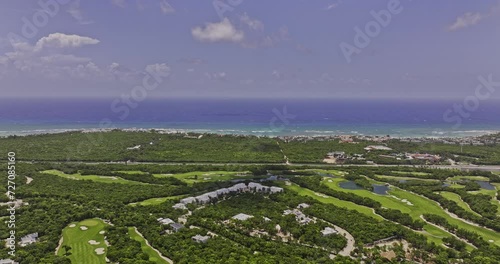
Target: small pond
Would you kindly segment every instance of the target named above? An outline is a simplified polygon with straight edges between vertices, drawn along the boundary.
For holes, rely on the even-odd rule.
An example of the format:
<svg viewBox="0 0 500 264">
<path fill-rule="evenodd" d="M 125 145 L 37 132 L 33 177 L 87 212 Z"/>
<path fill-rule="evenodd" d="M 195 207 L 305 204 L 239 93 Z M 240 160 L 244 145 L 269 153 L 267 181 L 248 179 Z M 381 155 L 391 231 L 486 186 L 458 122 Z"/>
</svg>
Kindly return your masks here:
<svg viewBox="0 0 500 264">
<path fill-rule="evenodd" d="M 374 193 L 382 195 L 387 195 L 387 191 L 389 190 L 389 186 L 384 185 L 380 185 L 374 184 L 372 185 L 374 189 L 373 190 Z"/>
<path fill-rule="evenodd" d="M 354 190 L 358 190 L 363 189 L 362 187 L 358 186 L 355 182 L 351 181 L 344 181 L 339 183 L 339 186 L 344 189 Z"/>
<path fill-rule="evenodd" d="M 356 182 L 350 181 L 344 181 L 339 183 L 339 186 L 344 189 L 353 190 L 362 190 L 364 189 L 355 183 Z M 389 187 L 385 185 L 381 185 L 373 184 L 373 192 L 377 194 L 384 195 L 386 195 L 388 190 L 389 190 Z"/>
<path fill-rule="evenodd" d="M 482 189 L 491 190 L 495 190 L 495 188 L 490 182 L 484 181 L 474 181 L 480 185 Z"/>
</svg>

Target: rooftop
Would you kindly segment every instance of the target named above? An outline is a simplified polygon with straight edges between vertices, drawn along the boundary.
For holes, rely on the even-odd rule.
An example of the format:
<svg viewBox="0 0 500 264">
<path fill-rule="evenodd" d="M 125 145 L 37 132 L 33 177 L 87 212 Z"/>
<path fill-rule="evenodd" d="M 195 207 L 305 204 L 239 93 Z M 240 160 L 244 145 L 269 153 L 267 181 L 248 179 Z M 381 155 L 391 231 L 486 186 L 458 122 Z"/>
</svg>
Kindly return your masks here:
<svg viewBox="0 0 500 264">
<path fill-rule="evenodd" d="M 242 213 L 241 213 L 239 214 L 238 214 L 232 217 L 232 219 L 241 220 L 239 221 L 244 221 L 249 219 L 253 217 L 253 216 Z"/>
</svg>

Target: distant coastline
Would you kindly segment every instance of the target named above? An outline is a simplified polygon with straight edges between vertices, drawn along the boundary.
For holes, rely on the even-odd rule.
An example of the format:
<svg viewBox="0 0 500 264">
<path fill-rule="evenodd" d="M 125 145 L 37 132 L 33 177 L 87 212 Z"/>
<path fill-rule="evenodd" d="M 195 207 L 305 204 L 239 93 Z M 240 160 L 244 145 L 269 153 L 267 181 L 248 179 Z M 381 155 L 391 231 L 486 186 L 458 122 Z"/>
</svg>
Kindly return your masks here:
<svg viewBox="0 0 500 264">
<path fill-rule="evenodd" d="M 38 134 L 80 130 L 94 130 L 100 128 L 135 129 L 154 129 L 184 133 L 189 132 L 200 133 L 268 136 L 304 136 L 365 135 L 382 136 L 389 135 L 394 138 L 417 137 L 457 137 L 478 136 L 500 131 L 500 104 L 496 101 L 485 101 L 477 111 L 471 113 L 467 118 L 462 118 L 459 126 L 445 118 L 445 113 L 452 105 L 454 101 L 424 100 L 328 100 L 246 99 L 222 100 L 168 99 L 144 101 L 135 108 L 119 111 L 111 107 L 109 100 L 77 99 L 53 99 L 49 100 L 38 100 L 0 101 L 0 136 Z M 110 126 L 99 126 L 104 122 Z"/>
<path fill-rule="evenodd" d="M 487 135 L 500 133 L 500 130 L 472 130 L 468 131 L 432 132 L 428 135 L 415 136 L 408 135 L 375 134 L 347 133 L 330 133 L 333 131 L 305 131 L 305 133 L 295 132 L 294 133 L 266 131 L 250 131 L 230 129 L 226 130 L 192 129 L 177 129 L 155 128 L 116 128 L 117 130 L 129 132 L 149 132 L 154 131 L 167 134 L 177 134 L 175 133 L 186 134 L 190 133 L 199 134 L 210 134 L 223 135 L 246 136 L 273 137 L 292 137 L 299 138 L 303 137 L 316 138 L 333 138 L 341 136 L 346 136 L 374 138 L 389 136 L 395 139 L 421 139 L 423 138 L 432 139 L 475 138 Z M 85 128 L 74 128 L 72 129 L 41 129 L 14 131 L 0 131 L 0 137 L 17 136 L 25 136 L 47 134 L 57 134 L 69 132 L 95 133 L 100 132 L 108 132 L 115 129 Z"/>
</svg>

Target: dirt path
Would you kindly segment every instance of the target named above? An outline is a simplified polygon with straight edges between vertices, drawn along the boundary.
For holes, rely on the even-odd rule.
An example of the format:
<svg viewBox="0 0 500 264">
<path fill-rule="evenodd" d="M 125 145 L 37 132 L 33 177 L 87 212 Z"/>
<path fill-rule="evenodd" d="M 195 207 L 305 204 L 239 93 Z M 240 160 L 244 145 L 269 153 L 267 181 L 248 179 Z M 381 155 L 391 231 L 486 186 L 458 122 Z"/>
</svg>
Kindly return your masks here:
<svg viewBox="0 0 500 264">
<path fill-rule="evenodd" d="M 277 144 L 279 148 L 281 153 L 283 154 L 285 162 L 286 165 L 290 165 L 291 163 L 289 161 L 288 157 L 285 155 L 283 150 L 280 145 L 278 141 L 276 141 Z"/>
<path fill-rule="evenodd" d="M 155 248 L 150 245 L 147 239 L 145 239 L 143 235 L 138 230 L 135 226 L 134 228 L 135 232 L 145 240 L 146 245 L 153 249 L 160 257 L 169 263 L 171 264 L 175 263 L 172 260 L 164 256 Z"/>
<path fill-rule="evenodd" d="M 339 252 L 339 255 L 344 256 L 350 256 L 352 251 L 355 249 L 355 240 L 353 236 L 350 233 L 343 229 L 339 227 L 334 225 L 335 229 L 342 235 L 347 239 L 347 243 L 346 247 Z"/>
<path fill-rule="evenodd" d="M 59 241 L 58 245 L 55 251 L 55 255 L 57 255 L 57 253 L 61 247 L 63 242 L 63 237 L 61 237 Z"/>
<path fill-rule="evenodd" d="M 334 226 L 335 229 L 340 235 L 344 236 L 347 240 L 347 245 L 340 251 L 339 251 L 338 255 L 349 257 L 350 257 L 352 252 L 355 248 L 355 240 L 353 236 L 347 231 L 344 229 L 325 220 L 318 218 L 314 218 L 316 219 Z"/>
</svg>

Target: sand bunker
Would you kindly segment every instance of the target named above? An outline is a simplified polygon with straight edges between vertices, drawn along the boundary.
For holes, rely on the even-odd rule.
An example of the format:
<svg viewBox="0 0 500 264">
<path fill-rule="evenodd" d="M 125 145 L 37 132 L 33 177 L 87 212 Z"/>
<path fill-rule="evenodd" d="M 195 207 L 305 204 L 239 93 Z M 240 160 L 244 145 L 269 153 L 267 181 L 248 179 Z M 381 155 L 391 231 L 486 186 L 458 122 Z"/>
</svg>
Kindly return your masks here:
<svg viewBox="0 0 500 264">
<path fill-rule="evenodd" d="M 88 243 L 92 245 L 98 245 L 101 243 L 94 240 L 89 240 Z"/>
<path fill-rule="evenodd" d="M 100 231 L 99 234 L 103 235 L 104 233 L 105 235 L 105 231 Z"/>
<path fill-rule="evenodd" d="M 80 226 L 80 229 L 83 231 L 88 230 L 88 227 L 84 226 Z"/>
<path fill-rule="evenodd" d="M 72 228 L 76 226 L 76 224 L 70 224 L 69 227 Z"/>
<path fill-rule="evenodd" d="M 105 249 L 103 248 L 99 248 L 95 249 L 96 254 L 99 255 L 103 255 L 105 253 Z"/>
</svg>

